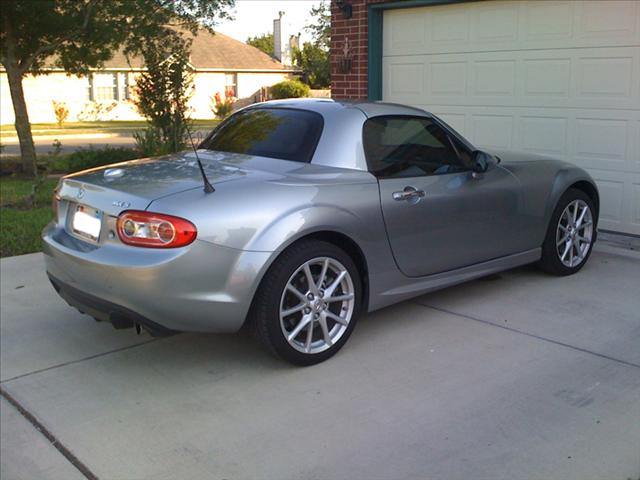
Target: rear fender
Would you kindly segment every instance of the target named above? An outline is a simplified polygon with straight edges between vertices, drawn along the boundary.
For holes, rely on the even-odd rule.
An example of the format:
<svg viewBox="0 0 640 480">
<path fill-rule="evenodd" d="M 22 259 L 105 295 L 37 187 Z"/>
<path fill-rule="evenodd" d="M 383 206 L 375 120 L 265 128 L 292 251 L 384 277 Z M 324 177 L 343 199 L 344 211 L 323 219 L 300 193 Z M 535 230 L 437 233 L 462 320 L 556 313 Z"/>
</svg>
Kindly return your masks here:
<svg viewBox="0 0 640 480">
<path fill-rule="evenodd" d="M 350 211 L 333 206 L 315 205 L 294 211 L 288 212 L 277 218 L 253 237 L 244 248 L 245 250 L 260 251 L 280 252 L 296 241 L 311 234 L 322 231 L 330 231 L 343 234 L 360 244 L 360 237 L 374 234 L 375 228 L 368 227 L 363 220 Z"/>
</svg>

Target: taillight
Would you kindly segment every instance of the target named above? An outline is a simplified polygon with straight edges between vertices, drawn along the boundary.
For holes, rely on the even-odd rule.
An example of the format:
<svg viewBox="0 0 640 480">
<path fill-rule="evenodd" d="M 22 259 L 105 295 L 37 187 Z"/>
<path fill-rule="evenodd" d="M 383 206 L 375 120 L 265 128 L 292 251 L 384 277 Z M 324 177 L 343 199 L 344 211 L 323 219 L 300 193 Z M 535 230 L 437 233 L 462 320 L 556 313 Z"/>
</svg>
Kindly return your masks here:
<svg viewBox="0 0 640 480">
<path fill-rule="evenodd" d="M 123 243 L 136 246 L 156 248 L 172 248 L 185 246 L 196 240 L 197 230 L 194 224 L 185 219 L 168 215 L 143 211 L 128 210 L 120 214 L 117 221 L 118 236 Z"/>
</svg>

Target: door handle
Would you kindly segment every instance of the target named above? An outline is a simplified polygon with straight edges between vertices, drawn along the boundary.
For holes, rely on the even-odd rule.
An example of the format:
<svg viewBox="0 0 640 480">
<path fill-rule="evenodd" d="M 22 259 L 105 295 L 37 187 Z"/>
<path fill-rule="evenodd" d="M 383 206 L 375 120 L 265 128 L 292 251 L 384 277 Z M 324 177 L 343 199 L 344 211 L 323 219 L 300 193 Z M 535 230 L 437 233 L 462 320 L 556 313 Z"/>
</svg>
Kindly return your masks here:
<svg viewBox="0 0 640 480">
<path fill-rule="evenodd" d="M 407 186 L 401 191 L 397 191 L 392 193 L 392 198 L 397 201 L 406 201 L 412 204 L 417 203 L 421 198 L 425 197 L 426 194 L 424 190 L 418 190 L 411 186 Z"/>
</svg>

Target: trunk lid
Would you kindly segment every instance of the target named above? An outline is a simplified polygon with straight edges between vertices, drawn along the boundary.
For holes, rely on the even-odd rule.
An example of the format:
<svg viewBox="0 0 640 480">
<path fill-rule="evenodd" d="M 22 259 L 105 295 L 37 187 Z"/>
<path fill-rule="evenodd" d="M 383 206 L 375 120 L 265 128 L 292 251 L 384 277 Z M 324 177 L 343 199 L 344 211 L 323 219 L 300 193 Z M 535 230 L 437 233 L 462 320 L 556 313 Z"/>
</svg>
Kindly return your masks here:
<svg viewBox="0 0 640 480">
<path fill-rule="evenodd" d="M 128 209 L 145 210 L 152 201 L 171 195 L 189 190 L 203 187 L 203 182 L 194 153 L 190 152 L 150 159 L 135 160 L 84 171 L 64 177 L 60 185 L 58 192 L 63 201 L 87 205 L 111 215 L 117 215 L 122 211 Z M 235 154 L 199 153 L 208 178 L 214 185 L 243 178 L 250 172 L 236 165 L 241 163 Z"/>
</svg>

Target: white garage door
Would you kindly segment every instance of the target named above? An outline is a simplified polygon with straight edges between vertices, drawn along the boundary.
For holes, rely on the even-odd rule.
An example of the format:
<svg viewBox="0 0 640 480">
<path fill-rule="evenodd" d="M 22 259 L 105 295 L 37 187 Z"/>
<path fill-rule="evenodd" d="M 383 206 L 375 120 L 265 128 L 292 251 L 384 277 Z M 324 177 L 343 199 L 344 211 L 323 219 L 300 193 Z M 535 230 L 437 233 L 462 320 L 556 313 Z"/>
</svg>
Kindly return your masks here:
<svg viewBox="0 0 640 480">
<path fill-rule="evenodd" d="M 598 182 L 602 200 L 600 228 L 640 235 L 640 1 L 558 1 L 502 2 L 479 2 L 385 11 L 383 27 L 383 99 L 422 107 L 440 116 L 478 146 L 529 151 L 565 159 L 586 168 Z"/>
</svg>

